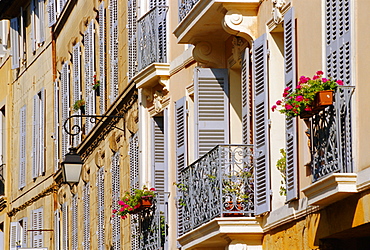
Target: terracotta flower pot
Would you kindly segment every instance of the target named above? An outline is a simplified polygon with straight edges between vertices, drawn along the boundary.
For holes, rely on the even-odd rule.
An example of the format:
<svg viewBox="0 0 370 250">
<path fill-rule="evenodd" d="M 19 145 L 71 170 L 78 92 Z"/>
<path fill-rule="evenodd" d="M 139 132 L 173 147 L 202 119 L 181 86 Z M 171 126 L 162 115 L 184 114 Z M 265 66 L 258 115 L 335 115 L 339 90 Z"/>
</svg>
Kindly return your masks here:
<svg viewBox="0 0 370 250">
<path fill-rule="evenodd" d="M 314 100 L 311 107 L 313 109 L 310 111 L 303 111 L 300 113 L 300 117 L 301 119 L 305 118 L 309 118 L 316 114 L 317 114 L 322 110 L 323 110 L 328 106 L 332 105 L 333 103 L 333 90 L 323 90 L 325 91 L 321 91 L 317 92 Z"/>
<path fill-rule="evenodd" d="M 235 206 L 234 203 L 232 201 L 228 201 L 227 204 L 228 204 L 225 208 L 230 211 L 241 211 L 243 210 L 242 206 L 240 202 L 237 202 Z M 243 213 L 223 213 L 223 217 L 238 217 L 243 216 Z"/>
<path fill-rule="evenodd" d="M 143 209 L 148 208 L 150 208 L 152 205 L 152 200 L 150 199 L 142 199 L 141 202 L 141 206 Z"/>
</svg>

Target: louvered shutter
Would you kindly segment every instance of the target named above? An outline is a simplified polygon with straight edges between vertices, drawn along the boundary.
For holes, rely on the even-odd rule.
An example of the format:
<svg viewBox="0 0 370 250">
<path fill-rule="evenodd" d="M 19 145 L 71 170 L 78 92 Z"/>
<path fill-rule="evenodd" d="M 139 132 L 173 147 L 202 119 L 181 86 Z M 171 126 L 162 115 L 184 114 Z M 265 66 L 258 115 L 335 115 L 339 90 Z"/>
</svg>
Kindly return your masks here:
<svg viewBox="0 0 370 250">
<path fill-rule="evenodd" d="M 57 4 L 56 0 L 48 0 L 48 24 L 49 27 L 53 26 L 56 22 L 57 18 L 57 11 L 56 6 L 57 8 Z"/>
<path fill-rule="evenodd" d="M 21 245 L 24 249 L 25 248 L 28 246 L 28 242 L 27 238 L 28 239 L 27 235 L 28 225 L 28 219 L 29 218 L 26 217 L 22 218 L 22 232 L 20 236 L 21 238 L 22 236 L 21 241 Z"/>
<path fill-rule="evenodd" d="M 89 189 L 90 184 L 88 181 L 83 188 L 83 208 L 84 212 L 83 217 L 83 249 L 90 250 L 90 187 Z"/>
<path fill-rule="evenodd" d="M 45 172 L 45 111 L 46 107 L 45 102 L 46 102 L 45 97 L 45 90 L 43 87 L 40 92 L 40 101 L 39 116 L 40 114 L 39 121 L 40 125 L 39 128 L 40 132 L 39 133 L 40 138 L 39 139 L 39 146 L 40 144 L 39 151 L 39 175 L 43 175 Z"/>
<path fill-rule="evenodd" d="M 268 92 L 267 45 L 267 36 L 264 34 L 253 42 L 253 62 L 254 86 L 255 90 L 254 97 L 254 110 L 255 118 L 254 122 L 255 142 L 255 151 L 254 149 L 255 157 L 255 214 L 258 215 L 271 210 L 270 209 L 271 204 L 270 191 L 269 155 L 269 133 L 268 110 Z"/>
<path fill-rule="evenodd" d="M 92 20 L 89 24 L 87 29 L 84 35 L 85 60 L 85 84 L 86 106 L 86 115 L 95 115 L 95 91 L 91 88 L 94 84 L 94 79 L 95 71 L 94 64 L 95 66 L 94 57 L 94 21 Z M 86 132 L 89 133 L 94 125 L 88 118 L 86 121 Z"/>
<path fill-rule="evenodd" d="M 11 47 L 12 63 L 12 67 L 10 68 L 14 69 L 19 68 L 20 64 L 20 37 L 19 30 L 18 17 L 14 18 L 13 17 L 10 21 L 10 25 L 11 31 L 10 33 L 11 37 Z"/>
<path fill-rule="evenodd" d="M 78 43 L 73 46 L 73 104 L 77 101 L 82 99 L 81 91 L 81 50 L 80 43 Z M 78 133 L 74 138 L 74 146 L 77 147 L 81 142 L 81 137 L 82 139 L 81 133 Z M 77 117 L 73 119 L 75 125 L 79 126 L 81 129 L 82 125 L 82 118 Z M 81 110 L 77 110 L 79 111 L 74 111 L 74 115 L 82 115 Z"/>
<path fill-rule="evenodd" d="M 65 120 L 69 117 L 70 103 L 70 96 L 69 87 L 70 89 L 69 83 L 70 85 L 69 67 L 68 62 L 65 62 L 62 67 L 61 80 L 61 86 L 62 106 L 62 125 L 64 125 Z M 64 131 L 66 130 L 62 129 L 62 157 L 64 157 L 67 153 L 70 146 L 69 139 L 69 135 Z M 66 126 L 68 129 L 69 125 L 69 122 L 67 122 Z"/>
<path fill-rule="evenodd" d="M 71 210 L 72 214 L 72 235 L 72 249 L 74 250 L 78 249 L 78 208 L 77 204 L 78 200 L 77 194 L 75 194 L 72 198 L 72 206 Z"/>
<path fill-rule="evenodd" d="M 45 33 L 44 29 L 45 17 L 45 10 L 44 8 L 45 0 L 38 0 L 38 4 L 37 13 L 38 17 L 37 28 L 37 43 L 43 43 L 45 40 Z"/>
<path fill-rule="evenodd" d="M 164 197 L 163 193 L 165 190 L 165 140 L 164 121 L 163 117 L 152 117 L 152 145 L 153 153 L 152 151 L 153 159 L 152 158 L 153 166 L 153 181 L 155 189 L 159 192 L 159 198 L 158 200 L 160 204 L 164 204 Z"/>
<path fill-rule="evenodd" d="M 129 79 L 133 79 L 131 78 L 136 74 L 137 70 L 137 43 L 136 39 L 137 21 L 137 13 L 136 0 L 128 0 L 128 22 L 127 20 L 128 26 L 128 39 L 129 47 L 128 52 L 129 60 L 128 58 L 129 68 Z"/>
<path fill-rule="evenodd" d="M 111 66 L 110 73 L 110 102 L 111 104 L 115 101 L 118 96 L 118 15 L 117 0 L 110 0 L 109 6 L 110 10 L 110 47 L 109 51 L 110 55 L 110 68 Z"/>
<path fill-rule="evenodd" d="M 31 233 L 33 234 L 32 241 L 32 247 L 38 248 L 39 247 L 43 247 L 43 232 L 40 230 L 43 229 L 43 209 L 42 207 L 38 209 L 32 211 L 32 230 L 38 230 Z"/>
<path fill-rule="evenodd" d="M 96 236 L 97 234 L 98 250 L 104 250 L 105 234 L 105 225 L 104 221 L 105 215 L 104 216 L 105 199 L 105 195 L 104 174 L 104 167 L 102 167 L 98 170 L 97 175 L 97 185 L 98 205 L 98 214 L 97 231 Z"/>
<path fill-rule="evenodd" d="M 19 189 L 25 187 L 26 180 L 26 106 L 23 106 L 20 111 L 20 159 L 19 178 Z"/>
<path fill-rule="evenodd" d="M 36 178 L 39 174 L 39 146 L 40 148 L 39 141 L 40 136 L 39 131 L 40 133 L 39 126 L 40 126 L 39 122 L 39 118 L 40 114 L 39 115 L 40 110 L 39 103 L 39 96 L 35 95 L 33 99 L 33 118 L 32 116 L 33 122 L 32 126 L 33 130 L 32 141 L 33 141 L 32 156 L 32 178 Z"/>
<path fill-rule="evenodd" d="M 136 189 L 140 188 L 139 185 L 139 151 L 138 138 L 137 133 L 130 138 L 129 146 L 130 168 L 130 190 L 132 194 L 134 193 L 134 189 Z M 138 214 L 133 214 L 132 213 L 130 222 L 131 224 L 131 249 L 139 249 L 140 247 L 140 230 L 139 219 L 140 219 Z"/>
<path fill-rule="evenodd" d="M 345 85 L 351 85 L 351 7 L 350 0 L 325 0 L 326 8 L 326 60 L 327 74 L 335 79 L 342 79 Z"/>
<path fill-rule="evenodd" d="M 175 116 L 176 138 L 176 163 L 177 179 L 177 183 L 182 183 L 180 178 L 182 174 L 181 172 L 187 165 L 187 116 L 186 101 L 186 97 L 184 97 L 175 102 Z M 178 211 L 177 217 L 178 225 L 178 233 L 177 231 L 178 236 L 182 235 L 184 231 L 183 230 L 183 206 L 178 205 L 177 211 Z M 181 192 L 177 192 L 178 197 Z"/>
<path fill-rule="evenodd" d="M 68 212 L 68 208 L 67 203 L 63 203 L 61 208 L 62 210 L 62 240 L 63 238 L 62 245 L 62 249 L 64 250 L 68 250 L 69 248 L 69 235 Z"/>
<path fill-rule="evenodd" d="M 250 144 L 252 140 L 251 139 L 251 125 L 250 112 L 251 104 L 249 86 L 249 65 L 250 61 L 249 48 L 247 48 L 243 51 L 242 56 L 241 67 L 242 99 L 242 138 L 243 144 Z"/>
<path fill-rule="evenodd" d="M 36 49 L 36 42 L 37 44 L 36 35 L 36 12 L 36 7 L 37 3 L 34 1 L 38 1 L 36 0 L 31 0 L 30 6 L 31 16 L 30 15 L 31 23 L 31 39 L 32 51 L 35 51 Z"/>
<path fill-rule="evenodd" d="M 298 189 L 297 148 L 297 138 L 296 117 L 291 119 L 285 119 L 286 133 L 286 181 L 287 201 L 298 198 Z M 295 90 L 296 87 L 296 53 L 295 30 L 295 26 L 294 9 L 292 8 L 284 15 L 284 48 L 285 70 L 285 86 Z"/>
<path fill-rule="evenodd" d="M 117 152 L 113 155 L 112 160 L 112 166 L 111 170 L 112 178 L 112 209 L 119 209 L 118 203 L 117 203 L 120 198 L 120 166 L 119 162 L 120 160 L 120 156 L 119 152 Z M 112 218 L 112 239 L 113 247 L 112 249 L 116 250 L 120 250 L 121 248 L 121 244 L 120 237 L 121 239 L 120 220 L 122 219 L 117 216 L 116 216 Z"/>
<path fill-rule="evenodd" d="M 194 78 L 195 81 L 194 86 L 195 122 L 196 120 L 195 139 L 196 145 L 195 154 L 195 158 L 198 158 L 202 156 L 218 144 L 227 144 L 229 141 L 229 116 L 228 81 L 228 73 L 227 69 L 196 68 Z"/>
<path fill-rule="evenodd" d="M 99 68 L 100 78 L 99 76 L 100 84 L 100 113 L 104 115 L 106 108 L 106 40 L 105 17 L 105 13 L 104 2 L 102 2 L 99 7 Z"/>
<path fill-rule="evenodd" d="M 58 81 L 57 79 L 54 83 L 54 137 L 53 135 L 54 143 L 54 157 L 55 163 L 54 161 L 55 167 L 54 165 L 54 170 L 57 171 L 59 167 L 59 125 L 60 127 L 59 120 L 59 90 Z"/>
<path fill-rule="evenodd" d="M 54 213 L 54 249 L 56 250 L 60 250 L 60 238 L 61 234 L 60 227 L 60 212 L 58 208 Z"/>
<path fill-rule="evenodd" d="M 11 222 L 10 225 L 10 250 L 17 250 L 17 246 L 16 244 L 18 240 L 19 236 L 18 237 L 19 229 L 19 223 L 17 222 Z"/>
</svg>

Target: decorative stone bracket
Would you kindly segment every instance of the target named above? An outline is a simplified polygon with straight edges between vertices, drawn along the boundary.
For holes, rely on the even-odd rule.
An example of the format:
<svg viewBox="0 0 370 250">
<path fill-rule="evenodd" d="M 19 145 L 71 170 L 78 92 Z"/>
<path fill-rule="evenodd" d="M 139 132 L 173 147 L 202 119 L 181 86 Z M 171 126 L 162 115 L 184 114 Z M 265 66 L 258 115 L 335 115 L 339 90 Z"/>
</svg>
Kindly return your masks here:
<svg viewBox="0 0 370 250">
<path fill-rule="evenodd" d="M 230 34 L 241 37 L 245 38 L 248 41 L 253 41 L 257 36 L 256 31 L 257 17 L 255 16 L 246 15 L 241 12 L 238 10 L 229 10 L 225 15 L 222 24 L 223 29 Z"/>
</svg>

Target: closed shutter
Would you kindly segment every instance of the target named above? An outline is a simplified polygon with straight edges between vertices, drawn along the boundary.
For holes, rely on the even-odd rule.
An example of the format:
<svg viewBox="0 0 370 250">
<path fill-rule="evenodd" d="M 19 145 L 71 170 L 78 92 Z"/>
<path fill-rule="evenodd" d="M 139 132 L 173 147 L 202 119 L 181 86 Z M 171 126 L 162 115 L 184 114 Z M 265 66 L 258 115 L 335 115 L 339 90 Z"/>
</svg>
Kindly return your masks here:
<svg viewBox="0 0 370 250">
<path fill-rule="evenodd" d="M 128 57 L 129 69 L 129 79 L 133 79 L 131 78 L 136 74 L 137 70 L 137 42 L 136 38 L 137 22 L 137 13 L 136 0 L 128 0 L 128 22 L 127 20 L 128 26 L 128 37 L 129 49 L 128 53 L 129 59 Z"/>
<path fill-rule="evenodd" d="M 37 28 L 37 43 L 40 44 L 44 42 L 45 40 L 45 33 L 44 29 L 45 19 L 45 9 L 44 7 L 45 3 L 44 1 L 46 0 L 38 0 L 38 6 L 37 11 L 36 13 L 38 17 Z"/>
<path fill-rule="evenodd" d="M 150 4 L 150 9 L 151 9 L 157 6 L 166 6 L 166 0 L 150 0 L 149 6 Z"/>
<path fill-rule="evenodd" d="M 118 202 L 120 198 L 120 163 L 119 165 L 120 160 L 120 156 L 119 152 L 117 152 L 113 155 L 112 160 L 112 166 L 111 170 L 112 178 L 112 209 L 119 209 Z M 121 229 L 120 231 L 121 225 L 121 218 L 117 216 L 116 216 L 112 218 L 112 242 L 113 244 L 112 249 L 115 250 L 120 250 L 121 248 Z"/>
<path fill-rule="evenodd" d="M 33 143 L 32 160 L 32 178 L 37 178 L 39 175 L 39 157 L 40 139 L 39 141 L 40 136 L 39 131 L 40 133 L 39 126 L 40 128 L 39 119 L 40 113 L 39 100 L 39 96 L 35 95 L 33 99 L 33 118 L 32 116 L 33 122 L 32 126 L 33 130 L 33 134 L 32 139 Z"/>
<path fill-rule="evenodd" d="M 251 137 L 251 121 L 250 116 L 251 110 L 250 90 L 249 83 L 250 76 L 249 75 L 249 69 L 250 57 L 249 48 L 246 48 L 243 53 L 242 56 L 241 69 L 242 91 L 242 138 L 243 144 L 249 144 L 252 142 Z"/>
<path fill-rule="evenodd" d="M 43 232 L 41 231 L 43 228 L 43 209 L 42 207 L 38 209 L 32 211 L 32 230 L 36 230 L 37 231 L 32 231 L 32 247 L 38 248 L 39 247 L 43 247 Z"/>
<path fill-rule="evenodd" d="M 218 144 L 227 144 L 229 141 L 229 116 L 228 81 L 228 73 L 227 69 L 196 68 L 194 78 L 195 82 L 194 86 L 195 121 L 196 121 L 195 140 L 196 143 L 195 158 L 201 157 Z"/>
<path fill-rule="evenodd" d="M 106 110 L 106 31 L 105 24 L 106 26 L 105 20 L 106 16 L 105 15 L 106 12 L 104 6 L 104 2 L 102 2 L 99 7 L 99 68 L 100 78 L 99 76 L 100 84 L 100 114 L 104 114 Z"/>
<path fill-rule="evenodd" d="M 62 127 L 64 124 L 65 120 L 69 117 L 70 103 L 70 89 L 69 91 L 70 78 L 69 74 L 70 74 L 68 62 L 64 62 L 63 67 L 62 65 L 61 80 L 61 85 L 62 107 Z M 70 146 L 69 140 L 69 136 L 65 131 L 63 127 L 62 132 L 62 157 L 64 157 L 67 153 L 68 149 Z M 69 122 L 67 122 L 66 127 L 69 128 Z"/>
<path fill-rule="evenodd" d="M 82 93 L 81 84 L 81 50 L 80 43 L 78 43 L 73 46 L 73 100 L 73 104 L 77 101 L 82 99 L 82 96 L 81 91 Z M 79 133 L 73 138 L 74 140 L 74 147 L 77 147 L 81 142 L 81 137 L 82 139 L 81 133 Z M 82 126 L 82 118 L 77 117 L 73 119 L 74 123 L 74 125 L 76 125 L 81 128 Z M 79 111 L 74 111 L 74 115 L 82 115 L 81 110 L 77 110 Z M 78 131 L 73 131 L 76 132 Z"/>
<path fill-rule="evenodd" d="M 110 68 L 111 66 L 110 73 L 110 102 L 111 104 L 115 101 L 118 96 L 118 13 L 117 0 L 110 0 L 109 6 L 110 10 L 110 47 L 109 51 L 110 55 Z"/>
<path fill-rule="evenodd" d="M 40 122 L 39 131 L 40 129 L 39 136 L 40 136 L 39 141 L 39 146 L 40 144 L 39 151 L 39 175 L 43 175 L 45 172 L 45 112 L 46 107 L 45 102 L 46 104 L 45 95 L 45 90 L 46 89 L 42 88 L 39 94 L 39 99 L 40 97 L 39 104 L 40 108 L 39 109 L 39 113 L 40 117 L 39 118 Z"/>
<path fill-rule="evenodd" d="M 269 133 L 268 110 L 268 99 L 267 56 L 267 42 L 266 33 L 254 41 L 253 46 L 253 62 L 254 86 L 255 90 L 254 97 L 254 109 L 255 119 L 254 124 L 255 140 L 255 151 L 254 149 L 255 157 L 255 214 L 258 215 L 271 210 L 270 209 L 271 204 L 270 191 L 269 155 Z"/>
<path fill-rule="evenodd" d="M 97 233 L 98 250 L 104 250 L 105 236 L 105 225 L 104 221 L 105 215 L 104 216 L 105 209 L 104 211 L 105 203 L 105 195 L 104 174 L 104 167 L 102 167 L 98 170 L 97 175 L 97 185 L 98 205 L 98 212 Z"/>
<path fill-rule="evenodd" d="M 19 223 L 17 222 L 11 222 L 10 225 L 10 250 L 17 250 L 17 246 L 16 244 L 18 240 L 19 236 L 18 237 L 19 229 Z"/>
<path fill-rule="evenodd" d="M 187 116 L 186 101 L 186 97 L 184 97 L 175 102 L 175 116 L 176 138 L 176 165 L 177 179 L 177 183 L 182 183 L 180 178 L 182 174 L 181 172 L 187 165 Z M 177 231 L 178 237 L 184 233 L 183 228 L 183 206 L 178 205 L 178 217 L 177 222 L 178 220 L 178 233 Z M 178 197 L 180 194 L 180 192 L 177 192 Z"/>
<path fill-rule="evenodd" d="M 54 83 L 54 137 L 53 135 L 54 143 L 54 164 L 55 164 L 54 168 L 55 172 L 58 170 L 59 166 L 59 126 L 60 128 L 59 119 L 59 84 L 57 79 Z"/>
<path fill-rule="evenodd" d="M 90 184 L 88 181 L 83 188 L 83 208 L 84 212 L 83 217 L 83 233 L 84 231 L 83 238 L 83 249 L 90 250 L 90 187 L 89 189 Z"/>
<path fill-rule="evenodd" d="M 14 18 L 13 17 L 10 21 L 10 25 L 11 31 L 10 29 L 11 47 L 12 65 L 11 69 L 14 69 L 19 68 L 20 64 L 20 37 L 19 30 L 18 17 Z"/>
<path fill-rule="evenodd" d="M 26 179 L 26 106 L 23 106 L 20 111 L 20 159 L 19 178 L 19 189 L 25 187 Z"/>
<path fill-rule="evenodd" d="M 153 164 L 153 174 L 154 172 L 153 181 L 155 189 L 159 192 L 158 196 L 159 198 L 158 200 L 160 204 L 164 204 L 164 200 L 165 182 L 165 134 L 164 121 L 163 117 L 152 117 L 152 144 L 153 152 L 152 151 L 153 158 L 152 160 Z"/>
<path fill-rule="evenodd" d="M 139 151 L 138 138 L 137 133 L 130 138 L 129 146 L 130 168 L 130 188 L 131 193 L 134 193 L 134 189 L 139 189 Z M 137 214 L 133 214 L 132 213 L 130 222 L 131 224 L 131 249 L 139 249 L 140 247 L 140 236 L 139 215 Z"/>
<path fill-rule="evenodd" d="M 58 208 L 54 213 L 54 249 L 56 250 L 60 250 L 60 238 L 61 234 L 60 227 L 60 212 Z"/>
<path fill-rule="evenodd" d="M 29 218 L 25 217 L 21 219 L 21 233 L 18 235 L 22 238 L 20 238 L 21 242 L 21 246 L 24 248 L 26 248 L 28 245 L 28 239 L 27 235 L 28 225 L 28 219 Z"/>
<path fill-rule="evenodd" d="M 72 250 L 77 250 L 78 248 L 78 208 L 77 204 L 78 200 L 77 194 L 75 194 L 72 198 L 72 206 L 71 210 L 72 214 L 72 231 Z"/>
<path fill-rule="evenodd" d="M 69 248 L 69 235 L 68 212 L 68 208 L 67 203 L 63 203 L 61 207 L 62 213 L 62 249 L 64 250 L 68 250 Z"/>
<path fill-rule="evenodd" d="M 287 201 L 298 198 L 298 184 L 297 153 L 297 136 L 296 117 L 291 119 L 285 119 L 286 133 L 286 181 Z M 295 26 L 294 9 L 292 8 L 284 15 L 284 48 L 285 70 L 285 86 L 295 90 L 296 87 L 296 55 Z"/>
<path fill-rule="evenodd" d="M 48 25 L 49 27 L 53 26 L 56 22 L 57 18 L 57 4 L 56 0 L 49 0 L 48 5 Z"/>
</svg>

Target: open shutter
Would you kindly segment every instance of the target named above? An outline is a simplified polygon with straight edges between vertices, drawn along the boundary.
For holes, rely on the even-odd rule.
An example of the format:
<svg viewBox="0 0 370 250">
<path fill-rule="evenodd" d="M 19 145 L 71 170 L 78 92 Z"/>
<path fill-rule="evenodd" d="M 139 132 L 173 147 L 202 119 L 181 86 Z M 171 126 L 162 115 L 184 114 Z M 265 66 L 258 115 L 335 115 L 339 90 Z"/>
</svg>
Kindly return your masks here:
<svg viewBox="0 0 370 250">
<path fill-rule="evenodd" d="M 67 203 L 63 203 L 61 207 L 62 213 L 62 240 L 63 238 L 62 245 L 62 249 L 64 250 L 68 250 L 69 248 L 69 232 L 68 215 L 68 208 Z"/>
<path fill-rule="evenodd" d="M 90 250 L 90 187 L 89 189 L 90 184 L 88 181 L 83 188 L 83 211 L 84 209 L 83 218 L 83 249 Z"/>
<path fill-rule="evenodd" d="M 254 149 L 255 157 L 255 214 L 258 215 L 271 210 L 270 209 L 271 204 L 270 189 L 269 156 L 269 133 L 268 110 L 268 90 L 267 47 L 267 36 L 264 34 L 253 42 L 253 67 L 255 93 L 254 94 L 254 109 L 255 119 L 254 124 L 255 140 L 255 151 Z"/>
<path fill-rule="evenodd" d="M 45 40 L 45 33 L 44 29 L 45 17 L 45 9 L 44 7 L 45 3 L 44 1 L 46 0 L 38 0 L 38 5 L 37 12 L 36 14 L 38 15 L 37 30 L 37 43 L 39 44 L 44 42 Z"/>
<path fill-rule="evenodd" d="M 82 98 L 81 91 L 82 93 L 81 86 L 81 50 L 80 43 L 78 43 L 73 46 L 73 103 L 74 103 Z M 81 137 L 82 139 L 81 133 L 78 133 L 74 138 L 74 146 L 77 147 L 81 142 Z M 82 125 L 82 118 L 77 117 L 73 119 L 75 125 L 79 126 L 81 129 Z M 77 110 L 79 111 L 74 111 L 74 115 L 81 115 L 81 110 Z"/>
<path fill-rule="evenodd" d="M 297 138 L 296 117 L 291 119 L 285 119 L 286 133 L 286 181 L 287 201 L 298 198 L 298 184 L 297 153 Z M 284 15 L 284 48 L 285 70 L 285 86 L 295 90 L 296 87 L 296 51 L 295 30 L 295 26 L 294 9 L 292 8 Z"/>
<path fill-rule="evenodd" d="M 19 189 L 25 187 L 26 177 L 26 106 L 23 106 L 20 111 L 20 159 L 19 178 Z"/>
<path fill-rule="evenodd" d="M 99 7 L 99 67 L 100 79 L 99 77 L 100 83 L 100 113 L 104 115 L 106 108 L 106 39 L 105 18 L 105 13 L 104 2 L 102 2 Z"/>
<path fill-rule="evenodd" d="M 249 65 L 250 61 L 249 48 L 246 48 L 243 53 L 242 56 L 241 69 L 242 91 L 242 139 L 244 144 L 250 144 L 252 140 L 251 139 L 251 130 L 250 109 L 250 104 L 251 104 L 249 88 Z"/>
<path fill-rule="evenodd" d="M 119 152 L 117 152 L 113 155 L 112 160 L 112 169 L 111 167 L 112 175 L 112 209 L 119 209 L 119 207 L 117 203 L 120 198 L 120 163 L 119 165 L 120 160 L 120 156 Z M 121 248 L 121 229 L 120 231 L 121 225 L 121 218 L 117 216 L 115 216 L 112 220 L 112 237 L 113 249 L 116 250 L 120 250 Z"/>
<path fill-rule="evenodd" d="M 33 143 L 32 160 L 32 178 L 37 178 L 39 174 L 39 141 L 40 136 L 39 131 L 40 133 L 39 126 L 40 126 L 39 121 L 39 115 L 40 110 L 39 103 L 39 96 L 35 95 L 33 99 L 33 117 L 32 115 L 33 122 L 32 126 L 33 130 L 32 139 Z"/>
<path fill-rule="evenodd" d="M 137 21 L 137 14 L 136 0 L 128 0 L 128 15 L 127 13 L 128 22 L 127 20 L 128 26 L 128 43 L 129 49 L 128 47 L 128 52 L 129 60 L 128 58 L 129 70 L 129 79 L 133 79 L 131 78 L 136 74 L 137 70 L 137 43 L 136 39 Z"/>
<path fill-rule="evenodd" d="M 54 165 L 54 170 L 57 171 L 59 167 L 59 126 L 60 128 L 59 119 L 59 90 L 58 81 L 57 79 L 54 83 L 54 137 L 53 135 L 54 143 L 54 160 L 55 167 Z"/>
<path fill-rule="evenodd" d="M 40 115 L 39 119 L 40 123 L 39 130 L 40 128 L 39 136 L 40 134 L 39 143 L 40 141 L 39 158 L 40 165 L 39 170 L 39 175 L 43 175 L 45 172 L 45 111 L 46 107 L 45 102 L 46 102 L 45 97 L 45 90 L 43 87 L 40 92 Z"/>
<path fill-rule="evenodd" d="M 104 214 L 105 200 L 105 195 L 104 174 L 104 167 L 102 167 L 98 170 L 97 175 L 97 185 L 98 205 L 97 232 L 98 250 L 104 250 L 105 232 L 104 220 L 105 216 Z"/>
<path fill-rule="evenodd" d="M 60 227 L 60 211 L 58 208 L 54 213 L 54 249 L 56 250 L 60 250 L 60 238 L 61 234 Z"/>
<path fill-rule="evenodd" d="M 85 84 L 86 106 L 86 115 L 95 115 L 95 92 L 92 88 L 95 82 L 94 78 L 95 73 L 94 50 L 94 19 L 89 24 L 87 29 L 84 35 L 85 59 Z M 89 133 L 94 125 L 88 118 L 86 121 L 86 132 Z"/>
<path fill-rule="evenodd" d="M 136 189 L 140 188 L 139 185 L 139 154 L 138 135 L 136 134 L 130 138 L 129 146 L 130 168 L 130 192 L 134 194 L 134 189 Z M 130 224 L 131 230 L 131 249 L 139 249 L 140 247 L 140 234 L 139 215 L 137 214 L 133 214 L 130 221 L 131 225 Z"/>
<path fill-rule="evenodd" d="M 35 2 L 38 0 L 31 0 L 30 6 L 31 16 L 30 15 L 31 23 L 31 39 L 32 51 L 34 52 L 36 49 L 37 40 L 36 39 L 36 7 L 37 3 Z"/>
<path fill-rule="evenodd" d="M 194 78 L 195 82 L 194 87 L 196 124 L 195 137 L 196 146 L 195 155 L 195 159 L 202 156 L 218 144 L 225 144 L 229 143 L 229 110 L 228 87 L 228 69 L 196 68 Z"/>
<path fill-rule="evenodd" d="M 111 65 L 110 74 L 110 102 L 113 103 L 116 99 L 118 96 L 118 15 L 117 0 L 110 0 L 109 6 L 110 10 L 110 52 L 109 50 L 110 56 L 110 67 Z"/>
<path fill-rule="evenodd" d="M 11 33 L 10 31 L 11 37 L 11 47 L 12 63 L 12 67 L 10 68 L 14 69 L 19 68 L 20 64 L 20 50 L 19 45 L 20 47 L 20 37 L 19 30 L 18 17 L 14 18 L 13 17 L 10 21 Z"/>
<path fill-rule="evenodd" d="M 53 26 L 56 22 L 57 18 L 57 11 L 56 6 L 57 8 L 57 4 L 56 0 L 49 0 L 48 3 L 48 25 L 49 27 Z"/>
<path fill-rule="evenodd" d="M 43 209 L 42 207 L 38 209 L 32 211 L 32 230 L 38 230 L 32 232 L 33 236 L 32 243 L 32 247 L 38 248 L 39 247 L 43 247 L 43 232 L 41 231 L 43 228 Z"/>
<path fill-rule="evenodd" d="M 70 93 L 69 89 L 70 79 L 69 73 L 70 74 L 68 62 L 65 62 L 62 67 L 61 78 L 61 86 L 62 106 L 62 127 L 64 124 L 65 120 L 69 117 L 70 103 Z M 70 145 L 69 140 L 69 135 L 66 133 L 64 129 L 62 129 L 62 157 L 64 157 L 67 153 L 68 149 Z M 69 121 L 66 125 L 67 129 L 69 126 Z"/>
<path fill-rule="evenodd" d="M 72 214 L 72 233 L 72 249 L 78 249 L 78 205 L 77 207 L 78 197 L 76 193 L 72 198 L 72 206 L 71 210 Z"/>
<path fill-rule="evenodd" d="M 10 250 L 17 250 L 17 246 L 16 244 L 18 240 L 19 236 L 18 237 L 19 229 L 19 223 L 17 222 L 11 222 L 10 225 Z"/>
<path fill-rule="evenodd" d="M 165 190 L 165 138 L 164 125 L 164 121 L 163 117 L 152 117 L 152 145 L 153 153 L 152 151 L 153 159 L 152 158 L 153 166 L 153 171 L 154 175 L 153 178 L 154 187 L 159 193 L 158 197 L 159 197 L 158 201 L 160 204 L 164 204 L 164 197 L 163 193 Z"/>
<path fill-rule="evenodd" d="M 28 225 L 28 219 L 29 218 L 26 217 L 22 218 L 22 232 L 20 236 L 21 238 L 21 245 L 24 249 L 25 248 L 28 246 L 28 242 L 27 238 L 28 239 L 27 235 Z"/>
</svg>

